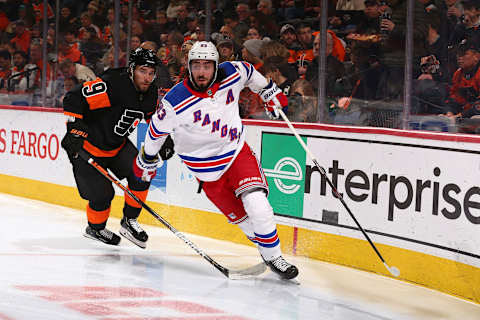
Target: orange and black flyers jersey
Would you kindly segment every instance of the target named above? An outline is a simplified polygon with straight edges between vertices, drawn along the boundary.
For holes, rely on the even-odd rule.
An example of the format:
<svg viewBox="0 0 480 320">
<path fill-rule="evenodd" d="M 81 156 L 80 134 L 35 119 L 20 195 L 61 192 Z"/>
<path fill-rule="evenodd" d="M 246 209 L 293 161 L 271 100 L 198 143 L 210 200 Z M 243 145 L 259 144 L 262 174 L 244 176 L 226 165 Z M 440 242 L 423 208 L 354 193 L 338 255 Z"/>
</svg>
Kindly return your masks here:
<svg viewBox="0 0 480 320">
<path fill-rule="evenodd" d="M 98 78 L 92 81 L 85 82 L 67 93 L 64 99 L 64 114 L 83 120 L 88 127 L 88 137 L 83 147 L 96 156 L 114 156 L 124 144 L 127 138 L 136 128 L 141 120 L 149 120 L 155 111 L 158 103 L 158 89 L 153 83 L 145 93 L 137 92 L 125 68 L 108 70 Z"/>
</svg>

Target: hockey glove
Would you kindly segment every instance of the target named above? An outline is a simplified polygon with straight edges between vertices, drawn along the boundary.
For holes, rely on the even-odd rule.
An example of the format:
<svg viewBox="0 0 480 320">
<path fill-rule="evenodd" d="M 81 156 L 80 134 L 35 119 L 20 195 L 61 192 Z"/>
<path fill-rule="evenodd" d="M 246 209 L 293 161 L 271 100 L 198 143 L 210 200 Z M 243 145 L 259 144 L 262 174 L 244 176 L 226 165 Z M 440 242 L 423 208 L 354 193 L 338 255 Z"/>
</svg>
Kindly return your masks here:
<svg viewBox="0 0 480 320">
<path fill-rule="evenodd" d="M 136 158 L 133 163 L 133 171 L 135 176 L 145 182 L 150 182 L 155 176 L 157 172 L 157 167 L 162 165 L 163 161 L 159 157 L 158 155 L 153 156 L 148 156 L 144 151 L 144 147 L 142 146 L 141 150 Z"/>
<path fill-rule="evenodd" d="M 279 109 L 282 109 L 285 113 L 288 105 L 288 100 L 281 90 L 271 79 L 267 86 L 260 91 L 259 94 L 265 104 L 266 113 L 270 118 L 275 119 L 280 118 Z"/>
<path fill-rule="evenodd" d="M 174 154 L 174 143 L 170 135 L 168 135 L 159 152 L 161 159 L 165 161 L 171 158 Z"/>
<path fill-rule="evenodd" d="M 74 158 L 78 157 L 78 152 L 83 146 L 84 141 L 88 136 L 88 127 L 83 121 L 79 119 L 75 119 L 75 121 L 71 122 L 67 122 L 67 132 L 63 138 L 61 142 L 61 146 L 66 152 L 69 157 Z"/>
</svg>

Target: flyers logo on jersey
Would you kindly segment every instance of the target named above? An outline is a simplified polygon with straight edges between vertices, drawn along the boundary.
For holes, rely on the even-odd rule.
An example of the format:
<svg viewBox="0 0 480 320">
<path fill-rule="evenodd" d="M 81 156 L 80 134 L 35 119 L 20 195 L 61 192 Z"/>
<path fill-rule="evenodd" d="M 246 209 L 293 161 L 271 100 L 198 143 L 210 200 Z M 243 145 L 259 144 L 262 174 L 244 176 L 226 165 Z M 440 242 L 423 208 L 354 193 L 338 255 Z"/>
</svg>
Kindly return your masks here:
<svg viewBox="0 0 480 320">
<path fill-rule="evenodd" d="M 121 117 L 121 118 L 117 123 L 114 129 L 114 132 L 118 135 L 123 136 L 127 135 L 127 136 L 133 132 L 140 122 L 144 117 L 144 116 L 143 112 L 135 110 L 132 110 L 126 109 Z"/>
<path fill-rule="evenodd" d="M 92 81 L 88 81 L 84 83 L 81 91 L 87 102 L 89 106 L 90 110 L 94 110 L 109 107 L 111 106 L 109 98 L 107 92 L 107 87 L 106 83 L 102 81 L 102 79 L 98 78 Z"/>
</svg>

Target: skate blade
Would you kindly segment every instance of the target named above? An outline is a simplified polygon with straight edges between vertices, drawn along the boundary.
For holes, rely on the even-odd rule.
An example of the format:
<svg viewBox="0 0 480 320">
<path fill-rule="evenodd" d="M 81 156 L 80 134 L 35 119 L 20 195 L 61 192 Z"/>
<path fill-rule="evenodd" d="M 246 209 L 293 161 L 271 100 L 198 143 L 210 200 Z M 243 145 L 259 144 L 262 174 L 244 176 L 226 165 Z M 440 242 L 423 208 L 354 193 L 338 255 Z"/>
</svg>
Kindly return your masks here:
<svg viewBox="0 0 480 320">
<path fill-rule="evenodd" d="M 107 242 L 92 236 L 87 233 L 83 233 L 84 237 L 97 241 L 103 243 L 107 245 L 117 246 L 119 244 L 115 244 L 107 243 Z"/>
<path fill-rule="evenodd" d="M 121 227 L 119 231 L 120 235 L 124 237 L 139 247 L 143 249 L 147 248 L 146 247 L 146 242 L 143 242 L 138 240 L 129 233 L 125 228 Z"/>
</svg>

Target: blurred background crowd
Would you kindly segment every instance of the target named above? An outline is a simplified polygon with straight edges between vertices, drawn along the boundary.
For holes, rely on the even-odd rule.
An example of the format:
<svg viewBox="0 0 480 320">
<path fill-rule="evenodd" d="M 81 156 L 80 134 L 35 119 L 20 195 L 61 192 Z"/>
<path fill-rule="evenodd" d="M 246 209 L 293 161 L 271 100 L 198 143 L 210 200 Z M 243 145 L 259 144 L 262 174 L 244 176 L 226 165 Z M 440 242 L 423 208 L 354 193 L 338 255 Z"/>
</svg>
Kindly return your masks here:
<svg viewBox="0 0 480 320">
<path fill-rule="evenodd" d="M 217 46 L 221 61 L 242 60 L 249 62 L 261 73 L 274 80 L 289 98 L 288 115 L 292 121 L 475 133 L 480 132 L 480 61 L 480 0 L 178 0 L 94 0 L 90 1 L 58 0 L 2 0 L 0 4 L 0 104 L 61 107 L 64 94 L 76 85 L 93 79 L 109 68 L 127 66 L 129 51 L 141 46 L 154 50 L 162 62 L 157 71 L 156 83 L 163 94 L 186 76 L 186 56 L 194 41 L 210 40 Z M 246 88 L 241 95 L 239 104 L 242 118 L 267 119 L 260 98 Z"/>
</svg>

